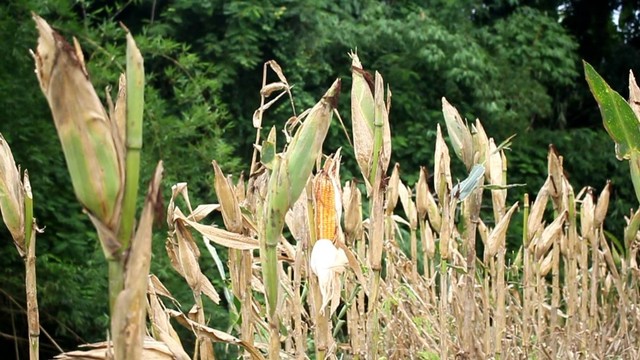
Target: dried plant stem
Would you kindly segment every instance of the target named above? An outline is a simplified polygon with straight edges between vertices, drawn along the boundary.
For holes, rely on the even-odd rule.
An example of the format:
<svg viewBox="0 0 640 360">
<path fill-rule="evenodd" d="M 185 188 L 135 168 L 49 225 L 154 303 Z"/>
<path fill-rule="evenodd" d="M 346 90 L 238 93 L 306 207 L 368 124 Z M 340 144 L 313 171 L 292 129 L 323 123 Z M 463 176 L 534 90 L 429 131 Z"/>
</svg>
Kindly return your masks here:
<svg viewBox="0 0 640 360">
<path fill-rule="evenodd" d="M 477 224 L 478 224 L 482 190 L 474 192 L 463 204 L 463 213 L 466 215 L 462 218 L 465 222 L 463 237 L 464 238 L 463 253 L 466 253 L 466 277 L 464 294 L 462 336 L 462 340 L 463 348 L 467 356 L 476 357 L 475 345 L 472 332 L 468 330 L 473 328 L 475 301 L 475 292 L 476 252 L 475 248 Z"/>
<path fill-rule="evenodd" d="M 580 255 L 579 259 L 580 275 L 580 309 L 579 313 L 580 325 L 578 331 L 586 333 L 588 331 L 589 321 L 589 280 L 588 255 L 588 245 L 589 239 L 582 239 L 580 242 Z M 580 343 L 580 350 L 586 354 L 590 349 L 590 342 L 583 337 Z"/>
<path fill-rule="evenodd" d="M 307 337 L 306 331 L 303 324 L 302 313 L 302 306 L 294 306 L 292 310 L 293 312 L 293 340 L 295 343 L 295 354 L 297 359 L 303 359 L 306 353 L 306 341 L 304 341 Z M 304 255 L 303 244 L 301 241 L 296 248 L 296 254 L 293 277 L 293 296 L 292 301 L 296 304 L 303 304 L 302 293 L 302 275 L 303 273 L 302 268 L 304 263 L 303 259 Z"/>
<path fill-rule="evenodd" d="M 253 253 L 249 250 L 233 250 L 240 258 L 239 279 L 239 291 L 241 298 L 241 313 L 243 321 L 241 327 L 241 339 L 253 347 L 254 342 L 253 337 L 254 328 L 253 323 L 253 298 L 251 285 L 252 273 Z M 250 355 L 245 350 L 245 357 Z"/>
<path fill-rule="evenodd" d="M 560 256 L 560 241 L 559 239 L 553 242 L 552 253 L 552 292 L 550 316 L 550 332 L 549 337 L 551 349 L 551 357 L 556 358 L 558 343 L 557 339 L 555 335 L 556 330 L 559 326 L 558 314 L 560 302 Z M 564 234 L 560 235 L 564 237 Z"/>
<path fill-rule="evenodd" d="M 367 325 L 368 349 L 367 353 L 374 358 L 378 356 L 379 327 L 378 314 L 378 304 L 381 269 L 381 263 L 383 248 L 385 216 L 383 207 L 384 203 L 384 189 L 382 189 L 382 171 L 380 163 L 374 161 L 374 169 L 378 169 L 373 183 L 373 189 L 370 200 L 371 205 L 370 222 L 370 237 L 369 257 L 372 273 L 369 297 Z M 373 149 L 380 149 L 382 145 L 381 146 Z"/>
<path fill-rule="evenodd" d="M 26 273 L 25 282 L 26 288 L 27 310 L 29 338 L 29 356 L 30 360 L 39 360 L 39 336 L 40 332 L 39 315 L 37 296 L 36 279 L 36 258 L 35 254 L 36 244 L 36 226 L 33 220 L 33 204 L 31 196 L 25 196 L 25 217 L 32 220 L 26 223 L 31 229 L 27 245 L 27 252 L 25 260 L 25 267 Z"/>
<path fill-rule="evenodd" d="M 503 244 L 498 251 L 496 266 L 497 267 L 496 276 L 493 280 L 495 282 L 496 296 L 496 306 L 495 321 L 496 325 L 495 334 L 495 348 L 496 358 L 501 358 L 503 350 L 502 347 L 502 342 L 506 329 L 506 307 L 505 300 L 506 302 L 505 271 L 505 248 Z"/>
<path fill-rule="evenodd" d="M 416 231 L 417 229 L 412 226 L 410 230 L 410 239 L 412 267 L 412 275 L 415 283 L 415 281 L 417 281 L 419 275 L 417 269 L 418 265 L 417 242 L 417 236 Z M 391 222 L 391 220 L 389 217 L 389 222 Z"/>
<path fill-rule="evenodd" d="M 588 326 L 588 330 L 590 334 L 594 334 L 597 332 L 598 316 L 598 274 L 600 270 L 598 251 L 598 243 L 599 229 L 595 229 L 595 233 L 589 233 L 589 239 L 591 247 L 591 251 L 592 259 L 591 257 L 590 296 Z M 589 354 L 597 354 L 596 341 L 589 341 Z"/>
<path fill-rule="evenodd" d="M 447 322 L 448 313 L 448 309 L 446 301 L 447 297 L 448 279 L 447 260 L 442 258 L 440 265 L 440 291 L 439 314 L 440 347 L 440 359 L 448 359 L 448 342 L 449 338 Z"/>
<path fill-rule="evenodd" d="M 34 222 L 31 237 L 28 243 L 27 254 L 25 261 L 25 266 L 26 274 L 25 281 L 27 292 L 27 315 L 29 326 L 29 360 L 38 360 L 40 351 L 39 341 L 40 343 L 40 318 L 38 314 L 38 295 L 36 287 L 36 237 L 35 224 Z"/>
<path fill-rule="evenodd" d="M 523 336 L 522 343 L 525 356 L 528 356 L 530 349 L 530 324 L 532 323 L 531 308 L 531 288 L 532 284 L 530 280 L 531 268 L 531 255 L 528 249 L 529 245 L 528 235 L 528 227 L 530 203 L 529 202 L 529 196 L 526 192 L 524 196 L 523 227 L 522 233 L 523 251 L 523 269 L 522 279 L 523 299 L 522 304 L 523 308 L 522 325 L 522 330 Z"/>
<path fill-rule="evenodd" d="M 578 282 L 577 265 L 578 243 L 577 224 L 574 192 L 570 189 L 569 194 L 569 224 L 567 240 L 566 260 L 568 269 L 565 273 L 565 284 L 568 288 L 567 301 L 567 316 L 566 325 L 567 337 L 570 341 L 571 345 L 573 345 L 576 328 L 576 310 L 578 303 Z"/>
</svg>

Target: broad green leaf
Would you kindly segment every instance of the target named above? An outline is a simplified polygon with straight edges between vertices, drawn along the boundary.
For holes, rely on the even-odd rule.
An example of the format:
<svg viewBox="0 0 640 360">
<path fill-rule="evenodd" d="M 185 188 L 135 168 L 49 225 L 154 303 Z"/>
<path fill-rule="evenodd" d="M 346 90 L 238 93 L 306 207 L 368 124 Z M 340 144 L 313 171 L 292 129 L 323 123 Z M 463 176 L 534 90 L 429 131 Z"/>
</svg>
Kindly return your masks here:
<svg viewBox="0 0 640 360">
<path fill-rule="evenodd" d="M 630 106 L 621 95 L 614 91 L 596 71 L 592 66 L 583 61 L 584 66 L 585 76 L 591 91 L 598 103 L 602 115 L 605 128 L 616 144 L 616 157 L 620 160 L 630 158 L 632 149 L 640 149 L 640 130 L 638 120 Z"/>
</svg>

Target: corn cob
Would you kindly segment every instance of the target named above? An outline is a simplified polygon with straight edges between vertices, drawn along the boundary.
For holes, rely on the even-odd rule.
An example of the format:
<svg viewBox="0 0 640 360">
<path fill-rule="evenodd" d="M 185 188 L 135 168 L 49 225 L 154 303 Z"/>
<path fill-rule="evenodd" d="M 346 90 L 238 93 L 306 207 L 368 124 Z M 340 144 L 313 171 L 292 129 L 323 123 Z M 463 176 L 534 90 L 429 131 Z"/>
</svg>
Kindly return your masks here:
<svg viewBox="0 0 640 360">
<path fill-rule="evenodd" d="M 123 160 L 118 149 L 122 144 L 115 126 L 108 117 L 89 79 L 79 45 L 75 42 L 75 49 L 59 35 L 41 17 L 33 16 L 40 34 L 36 53 L 33 54 L 36 64 L 36 72 L 43 92 L 49 103 L 55 124 L 62 146 L 76 196 L 87 210 L 109 228 L 114 228 L 124 181 Z"/>
<path fill-rule="evenodd" d="M 26 255 L 25 244 L 24 194 L 22 184 L 20 181 L 20 175 L 15 163 L 13 156 L 8 144 L 0 133 L 0 212 L 4 221 L 12 236 L 15 244 L 21 256 Z"/>
<path fill-rule="evenodd" d="M 323 170 L 316 176 L 314 186 L 315 208 L 315 220 L 317 239 L 327 239 L 333 241 L 337 240 L 337 234 L 340 218 L 340 211 L 341 207 L 340 200 L 340 194 L 335 182 L 331 177 L 327 171 Z"/>
</svg>

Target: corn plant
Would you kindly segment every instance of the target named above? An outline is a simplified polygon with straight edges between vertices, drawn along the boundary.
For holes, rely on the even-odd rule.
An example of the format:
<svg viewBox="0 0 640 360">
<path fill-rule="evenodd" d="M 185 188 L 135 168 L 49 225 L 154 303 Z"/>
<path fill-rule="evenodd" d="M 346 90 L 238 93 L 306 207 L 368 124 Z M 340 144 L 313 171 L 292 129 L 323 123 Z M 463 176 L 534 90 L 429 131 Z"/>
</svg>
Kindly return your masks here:
<svg viewBox="0 0 640 360">
<path fill-rule="evenodd" d="M 138 227 L 134 232 L 135 215 L 142 141 L 142 121 L 144 81 L 143 60 L 131 34 L 127 31 L 127 60 L 126 73 L 120 76 L 118 96 L 114 105 L 107 93 L 108 111 L 103 107 L 90 80 L 79 43 L 74 38 L 73 47 L 43 19 L 33 14 L 39 36 L 36 52 L 32 53 L 40 86 L 50 106 L 55 125 L 60 139 L 75 193 L 96 228 L 105 257 L 109 265 L 109 296 L 114 355 L 116 359 L 137 359 L 141 357 L 146 314 L 145 302 L 147 281 L 144 275 L 149 273 L 153 208 L 156 201 L 163 167 L 159 164 L 152 179 Z"/>
</svg>

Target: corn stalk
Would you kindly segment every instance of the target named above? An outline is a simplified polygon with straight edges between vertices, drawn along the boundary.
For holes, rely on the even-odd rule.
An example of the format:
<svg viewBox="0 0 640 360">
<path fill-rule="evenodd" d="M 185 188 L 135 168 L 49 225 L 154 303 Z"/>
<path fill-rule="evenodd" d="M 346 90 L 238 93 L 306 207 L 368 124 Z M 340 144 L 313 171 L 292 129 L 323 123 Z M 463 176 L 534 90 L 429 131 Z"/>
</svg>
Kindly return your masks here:
<svg viewBox="0 0 640 360">
<path fill-rule="evenodd" d="M 24 261 L 28 327 L 29 356 L 30 360 L 37 360 L 39 356 L 39 337 L 40 331 L 36 281 L 36 234 L 39 230 L 33 216 L 33 198 L 28 173 L 25 169 L 22 181 L 20 179 L 20 172 L 15 163 L 10 147 L 0 133 L 0 213 L 12 236 L 15 245 L 19 254 Z"/>
</svg>

